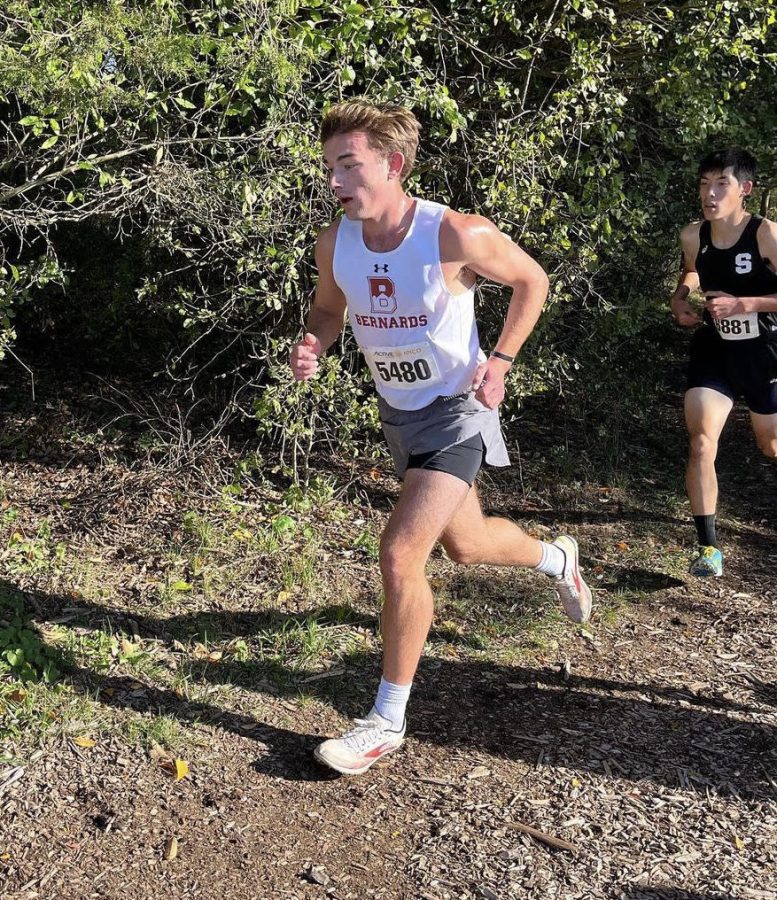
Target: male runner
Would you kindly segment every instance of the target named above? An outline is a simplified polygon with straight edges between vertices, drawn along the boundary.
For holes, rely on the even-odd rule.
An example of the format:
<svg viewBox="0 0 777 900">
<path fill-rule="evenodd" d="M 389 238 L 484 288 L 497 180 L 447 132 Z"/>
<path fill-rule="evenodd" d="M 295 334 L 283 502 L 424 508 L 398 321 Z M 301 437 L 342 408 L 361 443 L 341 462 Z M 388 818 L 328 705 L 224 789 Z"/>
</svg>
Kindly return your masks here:
<svg viewBox="0 0 777 900">
<path fill-rule="evenodd" d="M 531 567 L 553 578 L 568 617 L 582 623 L 590 617 L 591 593 L 580 575 L 577 544 L 571 536 L 561 536 L 551 543 L 537 541 L 508 520 L 484 516 L 473 482 L 484 460 L 499 467 L 509 463 L 496 409 L 505 395 L 504 375 L 536 323 L 549 289 L 543 269 L 484 217 L 460 214 L 441 205 L 410 197 L 402 186 L 415 161 L 420 124 L 403 107 L 353 101 L 332 107 L 323 120 L 321 138 L 330 185 L 345 214 L 321 232 L 315 245 L 319 281 L 303 340 L 292 348 L 290 363 L 296 380 L 313 377 L 319 356 L 339 337 L 347 308 L 353 332 L 375 379 L 383 428 L 403 487 L 380 543 L 380 562 L 385 598 L 382 614 L 383 674 L 373 710 L 342 738 L 326 741 L 315 750 L 316 759 L 344 774 L 359 774 L 402 744 L 405 732 L 405 707 L 433 615 L 433 597 L 425 575 L 425 563 L 438 540 L 452 559 L 460 563 Z M 477 274 L 513 288 L 503 332 L 489 358 L 481 352 L 474 315 L 474 285 Z"/>
<path fill-rule="evenodd" d="M 723 560 L 716 536 L 715 518 L 718 489 L 715 466 L 719 437 L 736 398 L 743 395 L 749 409 L 752 426 L 759 448 L 769 459 L 777 459 L 777 255 L 777 224 L 745 211 L 745 200 L 752 191 L 757 163 L 751 154 L 733 147 L 707 155 L 699 164 L 699 189 L 704 221 L 690 224 L 681 233 L 683 272 L 670 302 L 675 321 L 686 328 L 702 324 L 692 339 L 684 413 L 690 440 L 686 483 L 700 547 L 688 570 L 696 576 L 722 576 Z M 688 302 L 688 295 L 699 286 L 706 298 L 703 320 Z"/>
</svg>

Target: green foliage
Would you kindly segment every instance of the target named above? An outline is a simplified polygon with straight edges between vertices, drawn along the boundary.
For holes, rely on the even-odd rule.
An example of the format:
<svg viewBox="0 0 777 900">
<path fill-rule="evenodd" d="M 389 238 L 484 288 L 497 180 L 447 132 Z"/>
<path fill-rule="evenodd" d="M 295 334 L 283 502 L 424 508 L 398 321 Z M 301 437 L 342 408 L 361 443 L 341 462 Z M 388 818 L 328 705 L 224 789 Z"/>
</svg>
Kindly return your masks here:
<svg viewBox="0 0 777 900">
<path fill-rule="evenodd" d="M 52 542 L 51 527 L 47 521 L 43 521 L 37 529 L 35 535 L 27 535 L 21 531 L 14 531 L 9 538 L 4 558 L 5 571 L 10 574 L 22 574 L 36 576 L 45 575 L 57 570 L 64 559 L 66 551 L 64 544 Z"/>
<path fill-rule="evenodd" d="M 51 653 L 42 641 L 39 632 L 30 624 L 29 617 L 23 597 L 19 594 L 3 587 L 0 591 L 0 677 L 9 676 L 24 683 L 42 680 L 49 682 L 56 680 L 59 674 Z"/>
<path fill-rule="evenodd" d="M 355 346 L 344 341 L 344 362 L 330 361 L 310 387 L 291 384 L 286 365 L 287 348 L 304 323 L 315 279 L 311 250 L 316 231 L 336 213 L 321 174 L 316 126 L 327 104 L 355 94 L 412 105 L 424 125 L 424 143 L 411 191 L 489 216 L 542 261 L 553 281 L 550 307 L 514 378 L 523 391 L 556 386 L 604 355 L 613 342 L 636 341 L 656 325 L 677 260 L 677 230 L 696 213 L 693 161 L 712 144 L 741 143 L 761 157 L 765 187 L 775 180 L 777 43 L 774 0 L 668 3 L 654 2 L 454 0 L 442 6 L 390 0 L 377 4 L 282 0 L 112 2 L 86 5 L 57 0 L 37 5 L 11 0 L 0 14 L 0 110 L 4 120 L 0 229 L 6 260 L 0 259 L 0 353 L 22 324 L 41 329 L 59 314 L 98 348 L 148 349 L 150 342 L 137 335 L 137 323 L 146 324 L 166 361 L 167 376 L 195 397 L 209 396 L 222 417 L 254 413 L 263 439 L 279 446 L 282 466 L 302 478 L 317 440 L 345 449 L 373 428 L 376 416 Z M 484 345 L 493 341 L 501 325 L 506 295 L 485 290 L 480 304 Z M 92 241 L 83 238 L 85 226 L 104 232 L 98 256 L 105 266 L 86 279 Z M 66 268 L 73 298 L 63 305 L 60 286 Z M 40 287 L 35 304 L 22 301 Z"/>
</svg>

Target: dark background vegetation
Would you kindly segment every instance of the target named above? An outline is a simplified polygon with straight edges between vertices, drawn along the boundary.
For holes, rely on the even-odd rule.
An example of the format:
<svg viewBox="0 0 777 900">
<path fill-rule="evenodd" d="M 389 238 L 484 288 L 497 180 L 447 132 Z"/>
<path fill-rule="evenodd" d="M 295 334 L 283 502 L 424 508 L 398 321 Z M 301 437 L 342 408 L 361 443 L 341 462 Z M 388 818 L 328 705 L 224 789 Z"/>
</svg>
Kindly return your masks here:
<svg viewBox="0 0 777 900">
<path fill-rule="evenodd" d="M 526 396 L 570 397 L 597 447 L 614 421 L 645 415 L 675 351 L 664 303 L 678 264 L 677 229 L 696 215 L 695 162 L 703 152 L 723 144 L 742 144 L 760 156 L 763 177 L 753 205 L 768 208 L 768 187 L 775 179 L 777 38 L 773 0 L 742 2 L 653 2 L 457 0 L 434 4 L 388 0 L 377 4 L 236 0 L 28 4 L 11 0 L 0 14 L 0 312 L 6 373 L 20 359 L 36 373 L 40 391 L 53 371 L 57 383 L 95 379 L 120 386 L 128 417 L 169 435 L 178 426 L 183 444 L 241 423 L 262 437 L 264 449 L 293 467 L 321 438 L 346 452 L 375 424 L 375 408 L 352 340 L 313 387 L 292 385 L 284 366 L 289 343 L 298 335 L 310 302 L 315 277 L 311 248 L 316 232 L 335 212 L 321 172 L 316 133 L 321 113 L 331 101 L 358 95 L 410 105 L 423 123 L 423 146 L 410 191 L 491 217 L 544 264 L 553 281 L 549 308 L 514 374 L 508 417 Z M 485 346 L 498 334 L 507 296 L 488 285 L 482 289 L 480 315 Z"/>
</svg>

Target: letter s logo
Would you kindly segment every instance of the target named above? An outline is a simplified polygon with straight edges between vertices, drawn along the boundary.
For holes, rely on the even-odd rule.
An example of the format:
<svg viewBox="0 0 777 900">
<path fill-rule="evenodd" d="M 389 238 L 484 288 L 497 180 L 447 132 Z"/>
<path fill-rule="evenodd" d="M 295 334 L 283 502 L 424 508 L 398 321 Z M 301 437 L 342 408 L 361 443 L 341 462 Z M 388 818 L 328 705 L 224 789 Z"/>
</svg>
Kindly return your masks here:
<svg viewBox="0 0 777 900">
<path fill-rule="evenodd" d="M 752 271 L 752 259 L 750 253 L 739 253 L 735 258 L 736 273 L 741 274 L 746 274 Z"/>
</svg>

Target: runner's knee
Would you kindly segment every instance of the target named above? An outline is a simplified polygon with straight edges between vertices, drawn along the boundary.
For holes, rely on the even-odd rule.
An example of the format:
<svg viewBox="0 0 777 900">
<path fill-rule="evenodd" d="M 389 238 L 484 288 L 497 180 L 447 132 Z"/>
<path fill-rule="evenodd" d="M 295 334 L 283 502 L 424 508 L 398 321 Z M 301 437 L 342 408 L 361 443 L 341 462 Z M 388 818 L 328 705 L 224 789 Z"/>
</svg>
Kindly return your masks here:
<svg viewBox="0 0 777 900">
<path fill-rule="evenodd" d="M 410 541 L 391 535 L 385 535 L 381 538 L 379 561 L 381 573 L 385 581 L 391 584 L 399 582 L 404 578 L 415 575 L 419 572 L 423 573 L 426 559 L 419 554 L 417 547 Z"/>
<path fill-rule="evenodd" d="M 690 456 L 694 458 L 706 458 L 710 457 L 714 459 L 717 455 L 718 441 L 703 433 L 690 435 L 689 446 Z"/>
</svg>

